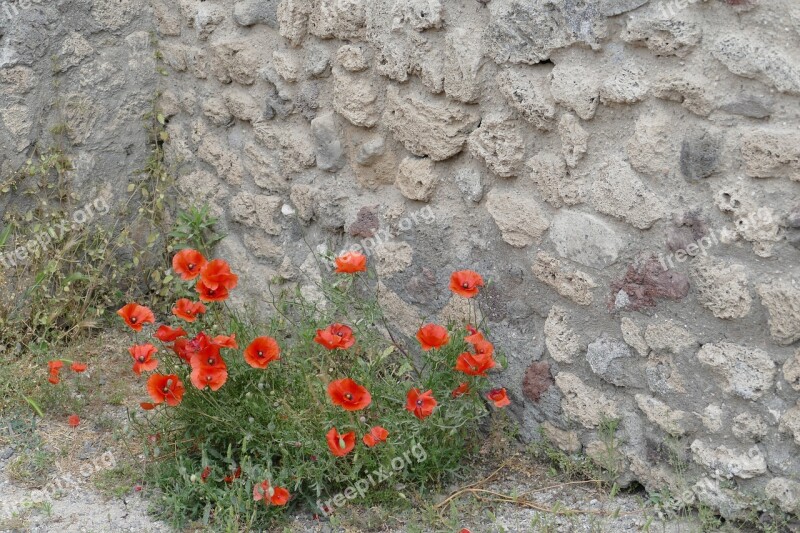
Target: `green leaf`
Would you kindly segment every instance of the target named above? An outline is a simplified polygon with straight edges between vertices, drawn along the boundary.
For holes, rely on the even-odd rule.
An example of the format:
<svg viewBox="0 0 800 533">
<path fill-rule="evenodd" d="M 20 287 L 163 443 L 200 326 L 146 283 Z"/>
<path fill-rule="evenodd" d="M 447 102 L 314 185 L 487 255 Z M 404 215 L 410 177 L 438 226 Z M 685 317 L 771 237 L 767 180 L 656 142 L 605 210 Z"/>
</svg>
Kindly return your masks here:
<svg viewBox="0 0 800 533">
<path fill-rule="evenodd" d="M 163 114 L 159 113 L 156 118 L 157 118 L 157 120 L 161 125 L 165 125 L 165 118 Z"/>
<path fill-rule="evenodd" d="M 43 418 L 44 414 L 41 408 L 35 401 L 23 394 L 22 396 L 25 400 L 34 410 L 39 416 Z"/>
</svg>

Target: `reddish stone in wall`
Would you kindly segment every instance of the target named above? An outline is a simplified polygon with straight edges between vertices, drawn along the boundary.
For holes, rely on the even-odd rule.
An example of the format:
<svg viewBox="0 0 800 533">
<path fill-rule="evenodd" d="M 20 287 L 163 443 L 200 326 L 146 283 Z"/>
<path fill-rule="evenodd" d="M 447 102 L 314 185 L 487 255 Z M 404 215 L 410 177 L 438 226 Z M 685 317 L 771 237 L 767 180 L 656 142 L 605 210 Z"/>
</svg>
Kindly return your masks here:
<svg viewBox="0 0 800 533">
<path fill-rule="evenodd" d="M 538 402 L 543 394 L 553 385 L 554 380 L 550 372 L 550 365 L 548 362 L 540 361 L 538 362 L 533 362 L 528 368 L 525 373 L 522 386 L 523 393 L 526 398 L 534 402 Z"/>
<path fill-rule="evenodd" d="M 356 237 L 370 238 L 374 236 L 376 231 L 379 227 L 379 220 L 375 212 L 373 207 L 364 206 L 358 212 L 356 220 L 349 227 L 348 232 L 351 236 Z"/>
<path fill-rule="evenodd" d="M 630 310 L 639 310 L 650 307 L 655 307 L 657 299 L 681 300 L 688 294 L 689 286 L 688 277 L 684 274 L 666 269 L 656 257 L 652 256 L 639 264 L 630 265 L 624 277 L 611 283 L 611 298 L 609 304 L 609 309 L 614 310 L 619 292 L 624 291 L 627 295 L 628 301 L 624 308 Z"/>
</svg>

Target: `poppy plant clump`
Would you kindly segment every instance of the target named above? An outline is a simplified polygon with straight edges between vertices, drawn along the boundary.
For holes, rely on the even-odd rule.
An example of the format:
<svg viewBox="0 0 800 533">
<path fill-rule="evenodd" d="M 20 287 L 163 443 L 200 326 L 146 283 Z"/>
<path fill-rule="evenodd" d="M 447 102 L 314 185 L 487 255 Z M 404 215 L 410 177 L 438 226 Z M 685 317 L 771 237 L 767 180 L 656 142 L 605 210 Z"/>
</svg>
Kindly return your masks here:
<svg viewBox="0 0 800 533">
<path fill-rule="evenodd" d="M 487 375 L 504 364 L 484 332 L 469 324 L 478 317 L 479 294 L 484 282 L 480 275 L 468 270 L 452 273 L 450 289 L 467 300 L 471 311 L 461 324 L 415 324 L 416 335 L 404 340 L 384 317 L 377 291 L 378 283 L 363 254 L 351 251 L 335 258 L 336 270 L 319 286 L 324 301 L 310 299 L 303 291 L 284 290 L 273 303 L 266 325 L 244 317 L 229 308 L 227 300 L 239 284 L 239 277 L 224 259 L 208 259 L 197 250 L 187 249 L 176 252 L 171 265 L 178 288 L 168 321 L 160 322 L 153 311 L 139 303 L 128 303 L 117 312 L 136 338 L 128 350 L 132 360 L 132 379 L 138 379 L 147 395 L 140 404 L 141 431 L 151 437 L 153 424 L 165 424 L 175 432 L 160 430 L 161 439 L 171 439 L 172 461 L 155 461 L 159 468 L 176 468 L 163 474 L 165 494 L 185 480 L 188 493 L 217 509 L 220 516 L 231 505 L 237 506 L 233 515 L 253 517 L 257 521 L 283 508 L 320 497 L 319 487 L 344 487 L 360 472 L 374 471 L 391 463 L 393 456 L 418 446 L 429 447 L 437 458 L 436 462 L 412 464 L 395 474 L 397 483 L 423 483 L 440 479 L 457 470 L 464 455 L 479 449 L 478 420 L 510 402 L 505 390 L 490 388 Z M 51 360 L 50 379 L 57 382 L 63 363 Z M 192 482 L 207 487 L 198 493 Z M 197 519 L 200 514 L 175 519 Z"/>
</svg>

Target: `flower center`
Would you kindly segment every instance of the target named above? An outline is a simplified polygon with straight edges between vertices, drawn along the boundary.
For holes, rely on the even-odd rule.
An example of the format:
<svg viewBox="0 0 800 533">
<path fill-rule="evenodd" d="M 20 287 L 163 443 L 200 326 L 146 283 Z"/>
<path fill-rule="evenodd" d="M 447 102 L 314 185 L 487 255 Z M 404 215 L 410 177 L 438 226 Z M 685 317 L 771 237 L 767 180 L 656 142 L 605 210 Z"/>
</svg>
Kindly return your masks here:
<svg viewBox="0 0 800 533">
<path fill-rule="evenodd" d="M 347 393 L 343 396 L 349 401 L 351 401 L 353 398 L 352 394 L 348 393 Z"/>
<path fill-rule="evenodd" d="M 422 407 L 423 405 L 423 401 L 420 399 L 416 401 L 416 405 L 419 407 Z"/>
<path fill-rule="evenodd" d="M 208 365 L 210 365 L 210 366 L 215 364 L 215 362 L 214 358 L 209 358 L 208 361 Z"/>
<path fill-rule="evenodd" d="M 131 323 L 136 323 L 137 321 L 137 317 L 134 316 L 130 318 Z"/>
<path fill-rule="evenodd" d="M 145 358 L 144 356 L 140 356 L 139 355 L 138 360 L 140 363 L 144 363 L 145 362 Z"/>
<path fill-rule="evenodd" d="M 187 266 L 188 270 L 194 270 L 194 269 L 196 265 L 193 263 L 189 263 Z"/>
<path fill-rule="evenodd" d="M 469 284 L 467 282 L 465 282 L 461 284 L 464 289 L 468 289 L 469 288 Z"/>
<path fill-rule="evenodd" d="M 257 355 L 260 359 L 261 358 L 264 356 L 263 351 L 258 351 Z"/>
</svg>

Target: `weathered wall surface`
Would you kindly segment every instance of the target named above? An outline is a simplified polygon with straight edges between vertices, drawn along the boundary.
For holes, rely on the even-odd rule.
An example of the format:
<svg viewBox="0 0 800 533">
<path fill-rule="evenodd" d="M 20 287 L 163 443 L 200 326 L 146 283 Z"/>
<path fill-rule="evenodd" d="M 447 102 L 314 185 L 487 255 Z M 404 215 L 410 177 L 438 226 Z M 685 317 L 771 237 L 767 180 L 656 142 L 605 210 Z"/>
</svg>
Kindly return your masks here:
<svg viewBox="0 0 800 533">
<path fill-rule="evenodd" d="M 0 212 L 24 212 L 38 194 L 37 184 L 12 180 L 15 170 L 32 158 L 52 147 L 59 146 L 67 153 L 75 169 L 67 174 L 76 205 L 101 197 L 118 206 L 125 203 L 128 180 L 144 167 L 148 154 L 143 115 L 152 109 L 157 90 L 156 62 L 151 41 L 152 17 L 143 0 L 2 0 L 0 4 L 0 155 L 0 182 L 4 187 L 15 181 L 15 190 L 9 194 L 0 193 Z"/>
<path fill-rule="evenodd" d="M 247 285 L 239 296 L 250 303 L 268 300 L 267 279 L 300 284 L 310 294 L 318 271 L 312 253 L 365 244 L 382 280 L 386 309 L 401 329 L 412 334 L 422 319 L 445 320 L 461 309 L 444 289 L 451 271 L 471 267 L 493 281 L 483 292 L 486 319 L 510 366 L 495 379 L 509 390 L 527 438 L 537 438 L 540 430 L 566 451 L 600 454 L 599 428 L 605 419 L 617 418 L 621 478 L 704 502 L 735 518 L 748 505 L 768 497 L 787 510 L 797 511 L 800 500 L 800 131 L 800 7 L 792 0 L 664 2 L 641 0 L 281 0 L 151 0 L 155 31 L 168 75 L 160 80 L 162 113 L 168 117 L 169 157 L 176 169 L 181 197 L 187 203 L 211 203 L 229 234 L 219 252 L 235 263 Z M 116 20 L 110 34 L 83 28 L 91 53 L 70 70 L 97 76 L 105 44 L 118 47 L 126 24 L 145 23 L 149 12 L 131 0 L 132 18 Z M 6 139 L 30 138 L 13 130 L 20 106 L 38 109 L 32 93 L 21 93 L 15 108 L 2 110 Z M 118 145 L 93 145 L 97 156 L 117 155 Z"/>
</svg>

